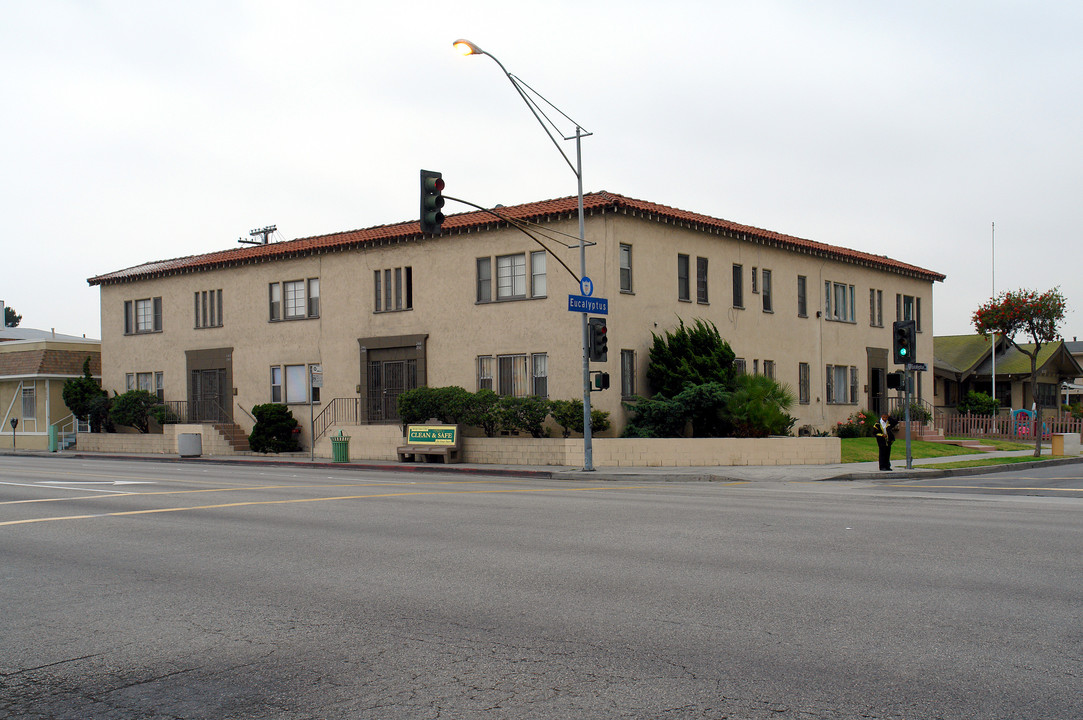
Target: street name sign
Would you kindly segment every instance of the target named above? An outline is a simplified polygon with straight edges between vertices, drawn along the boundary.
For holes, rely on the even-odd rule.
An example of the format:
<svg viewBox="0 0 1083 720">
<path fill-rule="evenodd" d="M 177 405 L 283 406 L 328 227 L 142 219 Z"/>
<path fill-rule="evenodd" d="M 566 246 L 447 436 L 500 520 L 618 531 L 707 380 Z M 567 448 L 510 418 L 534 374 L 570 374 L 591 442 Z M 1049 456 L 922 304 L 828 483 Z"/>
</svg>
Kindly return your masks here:
<svg viewBox="0 0 1083 720">
<path fill-rule="evenodd" d="M 573 312 L 590 313 L 601 315 L 608 315 L 608 299 L 604 298 L 596 298 L 570 294 L 568 297 L 568 310 Z"/>
</svg>

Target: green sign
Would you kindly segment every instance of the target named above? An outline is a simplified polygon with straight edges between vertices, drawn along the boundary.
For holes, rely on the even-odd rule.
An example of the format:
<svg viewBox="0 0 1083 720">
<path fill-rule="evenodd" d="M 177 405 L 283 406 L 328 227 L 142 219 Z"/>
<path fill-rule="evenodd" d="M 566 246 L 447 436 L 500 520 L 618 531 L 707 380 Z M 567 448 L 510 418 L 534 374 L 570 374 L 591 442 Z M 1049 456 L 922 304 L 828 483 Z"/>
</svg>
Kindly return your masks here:
<svg viewBox="0 0 1083 720">
<path fill-rule="evenodd" d="M 409 425 L 407 431 L 407 444 L 454 445 L 456 441 L 456 425 Z"/>
</svg>

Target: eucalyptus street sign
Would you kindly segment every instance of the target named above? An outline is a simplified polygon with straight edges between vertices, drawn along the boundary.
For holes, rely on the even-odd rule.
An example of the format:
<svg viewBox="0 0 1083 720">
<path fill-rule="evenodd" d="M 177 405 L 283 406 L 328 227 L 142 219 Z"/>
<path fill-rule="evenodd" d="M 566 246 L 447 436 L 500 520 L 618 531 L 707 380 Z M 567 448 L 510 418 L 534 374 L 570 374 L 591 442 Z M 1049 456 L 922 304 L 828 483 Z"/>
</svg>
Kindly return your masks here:
<svg viewBox="0 0 1083 720">
<path fill-rule="evenodd" d="M 602 298 L 596 298 L 570 294 L 568 297 L 568 310 L 573 312 L 590 313 L 600 315 L 608 315 L 608 299 Z"/>
<path fill-rule="evenodd" d="M 927 371 L 927 363 L 910 363 L 905 366 L 908 371 L 918 371 L 922 372 Z"/>
</svg>

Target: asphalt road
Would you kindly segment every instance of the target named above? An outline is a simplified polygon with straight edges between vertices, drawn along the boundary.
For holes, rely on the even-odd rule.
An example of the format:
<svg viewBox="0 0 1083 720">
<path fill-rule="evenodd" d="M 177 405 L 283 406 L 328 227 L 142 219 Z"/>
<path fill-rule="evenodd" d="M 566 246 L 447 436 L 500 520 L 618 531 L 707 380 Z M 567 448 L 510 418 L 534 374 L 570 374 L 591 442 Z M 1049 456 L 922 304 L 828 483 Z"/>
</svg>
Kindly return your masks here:
<svg viewBox="0 0 1083 720">
<path fill-rule="evenodd" d="M 1083 718 L 1083 492 L 1049 491 L 1040 496 L 979 487 L 1008 477 L 952 483 L 599 483 L 256 467 L 5 457 L 0 459 L 0 718 L 285 718 L 663 718 L 667 719 L 966 718 Z M 1029 486 L 1073 483 L 1028 473 L 1016 480 Z"/>
</svg>

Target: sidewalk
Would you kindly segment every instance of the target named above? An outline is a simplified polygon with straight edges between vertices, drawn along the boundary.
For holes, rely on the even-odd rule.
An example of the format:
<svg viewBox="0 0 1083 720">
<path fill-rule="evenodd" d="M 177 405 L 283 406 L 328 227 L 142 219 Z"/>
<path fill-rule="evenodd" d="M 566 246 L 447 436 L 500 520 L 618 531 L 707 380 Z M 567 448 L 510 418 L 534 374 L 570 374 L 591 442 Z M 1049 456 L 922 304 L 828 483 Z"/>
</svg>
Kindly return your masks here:
<svg viewBox="0 0 1083 720">
<path fill-rule="evenodd" d="M 81 459 L 137 460 L 163 462 L 201 463 L 228 465 L 239 464 L 354 470 L 496 476 L 595 482 L 797 482 L 820 481 L 887 480 L 962 476 L 1026 469 L 1039 463 L 1043 466 L 1083 463 L 1083 456 L 971 468 L 905 470 L 905 459 L 894 459 L 892 471 L 879 472 L 877 461 L 826 465 L 661 467 L 597 467 L 590 473 L 580 467 L 421 463 L 399 463 L 391 461 L 355 461 L 347 463 L 335 463 L 326 458 L 309 459 L 308 454 L 208 456 L 181 459 L 178 455 L 146 454 L 117 454 L 80 452 L 0 451 L 0 457 L 13 455 Z M 1001 451 L 934 458 L 914 459 L 913 465 L 929 465 L 988 458 L 1029 456 L 1033 450 Z M 1048 456 L 1048 448 L 1043 448 L 1043 456 Z"/>
</svg>

